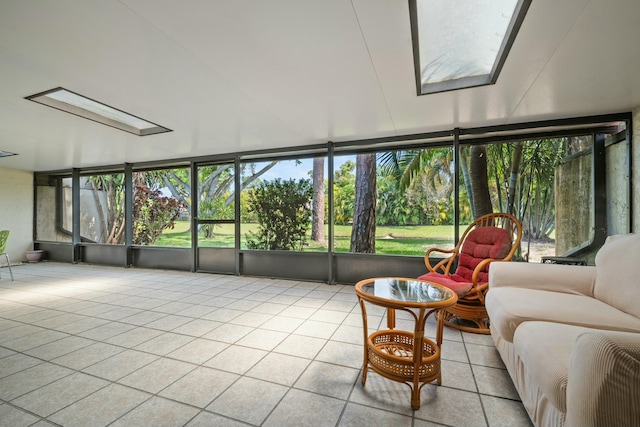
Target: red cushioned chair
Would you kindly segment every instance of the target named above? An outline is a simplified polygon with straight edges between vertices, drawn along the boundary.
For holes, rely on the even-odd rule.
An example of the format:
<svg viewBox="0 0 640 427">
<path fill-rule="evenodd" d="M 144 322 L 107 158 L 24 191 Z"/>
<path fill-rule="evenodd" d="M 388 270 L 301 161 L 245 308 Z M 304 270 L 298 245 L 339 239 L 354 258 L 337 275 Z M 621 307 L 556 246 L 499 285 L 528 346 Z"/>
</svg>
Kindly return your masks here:
<svg viewBox="0 0 640 427">
<path fill-rule="evenodd" d="M 418 278 L 443 285 L 454 291 L 458 296 L 457 304 L 443 312 L 445 324 L 464 331 L 478 333 L 489 334 L 489 319 L 484 304 L 484 299 L 489 287 L 488 280 L 489 265 L 492 261 L 510 261 L 519 246 L 522 236 L 522 226 L 514 216 L 504 213 L 492 213 L 479 218 L 466 229 L 457 246 L 451 250 L 433 248 L 428 250 L 425 256 L 425 263 L 429 272 Z M 430 256 L 435 252 L 450 254 L 432 266 Z M 452 270 L 457 262 L 457 267 Z"/>
</svg>

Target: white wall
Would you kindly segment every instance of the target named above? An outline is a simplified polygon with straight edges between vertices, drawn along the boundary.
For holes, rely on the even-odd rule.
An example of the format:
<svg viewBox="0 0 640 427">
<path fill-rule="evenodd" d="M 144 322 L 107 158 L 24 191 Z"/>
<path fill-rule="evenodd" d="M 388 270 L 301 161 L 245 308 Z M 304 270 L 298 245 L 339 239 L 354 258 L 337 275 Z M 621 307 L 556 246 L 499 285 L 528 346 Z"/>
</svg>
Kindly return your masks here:
<svg viewBox="0 0 640 427">
<path fill-rule="evenodd" d="M 632 222 L 632 231 L 636 233 L 640 233 L 640 106 L 633 111 L 632 126 L 633 130 L 632 151 L 632 202 L 633 215 Z"/>
<path fill-rule="evenodd" d="M 25 251 L 33 249 L 33 174 L 30 172 L 0 167 L 0 230 L 7 229 L 11 231 L 7 244 L 7 252 L 11 262 L 26 261 Z M 4 257 L 1 258 L 0 264 L 4 265 Z"/>
</svg>

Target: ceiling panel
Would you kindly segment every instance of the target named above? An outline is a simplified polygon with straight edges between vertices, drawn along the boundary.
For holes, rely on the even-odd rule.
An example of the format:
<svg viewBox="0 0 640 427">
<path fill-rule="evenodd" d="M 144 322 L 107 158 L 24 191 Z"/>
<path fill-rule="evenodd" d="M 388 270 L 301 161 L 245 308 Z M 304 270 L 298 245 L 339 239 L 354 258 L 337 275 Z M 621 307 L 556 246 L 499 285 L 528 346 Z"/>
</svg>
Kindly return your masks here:
<svg viewBox="0 0 640 427">
<path fill-rule="evenodd" d="M 1 0 L 0 11 L 0 150 L 17 152 L 19 156 L 0 159 L 0 166 L 40 171 L 179 158 L 413 133 L 631 110 L 640 105 L 640 46 L 640 29 L 635 22 L 640 13 L 638 0 L 534 0 L 496 85 L 421 96 L 416 96 L 408 6 L 406 0 L 183 0 L 134 0 L 108 1 L 62 0 Z M 139 137 L 27 101 L 23 97 L 59 86 L 63 87 L 174 130 L 167 134 Z"/>
</svg>

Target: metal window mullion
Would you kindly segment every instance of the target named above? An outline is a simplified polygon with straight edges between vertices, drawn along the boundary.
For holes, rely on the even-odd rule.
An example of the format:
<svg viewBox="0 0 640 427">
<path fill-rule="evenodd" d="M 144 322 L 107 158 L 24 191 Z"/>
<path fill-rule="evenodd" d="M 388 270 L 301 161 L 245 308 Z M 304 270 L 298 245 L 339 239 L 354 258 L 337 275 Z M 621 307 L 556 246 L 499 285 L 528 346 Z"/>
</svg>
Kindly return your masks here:
<svg viewBox="0 0 640 427">
<path fill-rule="evenodd" d="M 328 161 L 328 226 L 328 249 L 327 253 L 328 259 L 328 284 L 335 284 L 334 253 L 334 143 L 330 141 L 328 143 L 328 151 L 327 155 Z"/>
<path fill-rule="evenodd" d="M 74 167 L 72 170 L 72 263 L 76 263 L 80 261 L 80 248 L 79 246 L 81 241 L 80 226 L 80 169 Z"/>
<path fill-rule="evenodd" d="M 198 209 L 199 195 L 198 164 L 195 162 L 191 162 L 190 167 L 190 178 L 191 192 L 190 196 L 191 204 L 191 210 L 190 214 L 191 218 L 191 238 L 192 242 L 191 246 L 192 254 L 192 262 L 191 271 L 195 273 L 198 269 Z"/>
<path fill-rule="evenodd" d="M 242 189 L 241 184 L 240 161 L 240 157 L 236 156 L 234 160 L 234 200 L 235 204 L 234 208 L 235 222 L 235 273 L 238 277 L 241 273 L 240 251 L 241 247 L 240 242 L 240 213 L 241 193 Z"/>
<path fill-rule="evenodd" d="M 453 132 L 454 170 L 454 238 L 454 242 L 457 244 L 460 232 L 460 205 L 459 207 L 460 199 L 460 181 L 459 177 L 460 169 L 460 139 L 459 141 L 460 132 L 460 128 L 455 128 Z"/>
<path fill-rule="evenodd" d="M 125 267 L 131 267 L 133 264 L 132 248 L 133 244 L 133 169 L 131 163 L 125 163 L 124 167 L 125 179 L 125 203 L 124 207 L 125 211 L 125 253 L 126 251 Z"/>
</svg>

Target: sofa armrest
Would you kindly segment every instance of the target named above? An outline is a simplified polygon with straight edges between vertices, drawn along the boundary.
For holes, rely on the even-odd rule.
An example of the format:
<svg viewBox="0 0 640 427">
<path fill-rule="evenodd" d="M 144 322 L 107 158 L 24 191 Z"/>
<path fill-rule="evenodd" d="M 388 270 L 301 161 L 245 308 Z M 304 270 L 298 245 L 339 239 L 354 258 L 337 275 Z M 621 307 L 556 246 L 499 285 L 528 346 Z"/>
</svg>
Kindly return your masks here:
<svg viewBox="0 0 640 427">
<path fill-rule="evenodd" d="M 596 268 L 592 266 L 579 266 L 556 264 L 543 264 L 519 262 L 492 262 L 489 271 L 489 288 L 504 287 L 519 287 L 592 296 L 595 282 Z"/>
<path fill-rule="evenodd" d="M 594 330 L 582 333 L 578 336 L 570 358 L 569 373 L 567 385 L 567 412 L 566 425 L 586 427 L 593 426 L 623 426 L 640 425 L 640 333 L 635 333 Z"/>
</svg>

